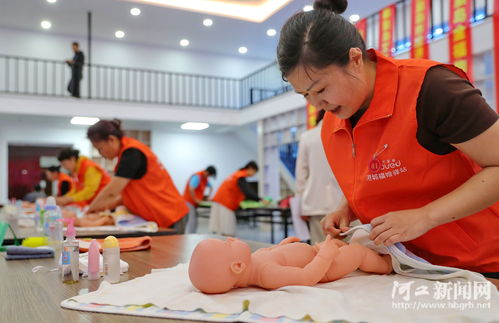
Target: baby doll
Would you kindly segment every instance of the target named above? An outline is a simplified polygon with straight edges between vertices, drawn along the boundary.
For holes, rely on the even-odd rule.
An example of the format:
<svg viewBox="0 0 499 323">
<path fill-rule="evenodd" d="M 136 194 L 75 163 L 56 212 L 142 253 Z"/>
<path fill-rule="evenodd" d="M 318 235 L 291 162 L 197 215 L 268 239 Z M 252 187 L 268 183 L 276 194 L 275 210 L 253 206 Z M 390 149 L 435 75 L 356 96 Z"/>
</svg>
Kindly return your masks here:
<svg viewBox="0 0 499 323">
<path fill-rule="evenodd" d="M 391 260 L 389 255 L 382 255 L 362 245 L 354 243 L 350 244 L 328 237 L 325 241 L 314 246 L 303 243 L 292 243 L 300 240 L 295 237 L 286 238 L 277 245 L 267 248 L 262 248 L 252 253 L 249 246 L 237 238 L 228 238 L 224 241 L 216 239 L 207 239 L 200 242 L 193 252 L 189 266 L 189 276 L 192 284 L 202 292 L 211 294 L 224 293 L 234 288 L 256 286 L 268 289 L 276 289 L 284 286 L 293 285 L 313 286 L 318 283 L 330 282 L 338 279 L 358 269 L 367 272 L 379 274 L 388 274 L 392 272 Z"/>
</svg>

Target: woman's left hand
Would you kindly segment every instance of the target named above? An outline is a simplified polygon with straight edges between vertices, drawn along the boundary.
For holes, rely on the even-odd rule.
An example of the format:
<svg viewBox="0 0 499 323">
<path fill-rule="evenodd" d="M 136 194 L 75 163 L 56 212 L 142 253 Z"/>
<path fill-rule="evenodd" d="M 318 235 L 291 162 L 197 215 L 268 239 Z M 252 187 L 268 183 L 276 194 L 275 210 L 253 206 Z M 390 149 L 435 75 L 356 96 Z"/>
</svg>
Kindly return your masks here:
<svg viewBox="0 0 499 323">
<path fill-rule="evenodd" d="M 419 237 L 434 227 L 430 218 L 427 212 L 424 208 L 413 209 L 391 212 L 371 220 L 372 230 L 369 238 L 374 241 L 376 245 L 383 245 L 388 246 L 398 242 L 410 241 Z"/>
</svg>

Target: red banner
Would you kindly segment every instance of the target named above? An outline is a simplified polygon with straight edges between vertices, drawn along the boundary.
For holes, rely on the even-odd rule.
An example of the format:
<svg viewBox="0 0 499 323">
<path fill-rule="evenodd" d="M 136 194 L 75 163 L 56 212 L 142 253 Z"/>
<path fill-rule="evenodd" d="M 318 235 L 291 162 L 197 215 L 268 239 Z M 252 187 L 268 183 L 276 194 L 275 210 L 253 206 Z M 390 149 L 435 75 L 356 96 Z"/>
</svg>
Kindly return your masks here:
<svg viewBox="0 0 499 323">
<path fill-rule="evenodd" d="M 317 123 L 317 117 L 318 109 L 314 106 L 309 103 L 308 102 L 306 106 L 307 120 L 307 129 L 310 129 L 315 127 Z"/>
<path fill-rule="evenodd" d="M 384 55 L 388 56 L 392 56 L 393 38 L 393 34 L 395 19 L 395 5 L 390 5 L 392 6 L 387 7 L 380 12 L 380 25 L 379 44 L 378 48 Z"/>
<path fill-rule="evenodd" d="M 367 39 L 367 20 L 365 19 L 361 19 L 363 20 L 359 20 L 356 24 L 356 27 L 364 40 L 365 42 Z"/>
<path fill-rule="evenodd" d="M 411 18 L 412 16 L 411 33 L 411 58 L 418 58 L 429 59 L 429 50 L 427 34 L 428 34 L 429 20 L 430 0 L 413 0 L 412 3 Z"/>
<path fill-rule="evenodd" d="M 495 76 L 495 85 L 496 89 L 495 94 L 495 107 L 497 112 L 499 112 L 499 0 L 494 0 L 494 11 L 493 18 L 494 40 L 494 54 Z"/>
<path fill-rule="evenodd" d="M 471 80 L 473 76 L 473 65 L 472 45 L 470 21 L 471 15 L 471 4 L 472 0 L 450 0 L 450 15 L 449 26 L 450 30 L 449 37 L 449 53 L 450 63 L 460 68 L 467 73 L 468 76 Z"/>
</svg>

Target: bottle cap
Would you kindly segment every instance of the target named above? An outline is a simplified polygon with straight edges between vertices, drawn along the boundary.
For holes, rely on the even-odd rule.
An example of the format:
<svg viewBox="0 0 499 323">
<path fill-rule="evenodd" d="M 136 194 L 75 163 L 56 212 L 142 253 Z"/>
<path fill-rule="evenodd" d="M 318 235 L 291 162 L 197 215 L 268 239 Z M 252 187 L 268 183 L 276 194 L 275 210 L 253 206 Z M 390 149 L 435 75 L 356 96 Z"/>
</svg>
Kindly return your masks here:
<svg viewBox="0 0 499 323">
<path fill-rule="evenodd" d="M 112 236 L 109 236 L 104 239 L 103 248 L 114 248 L 119 247 L 119 242 L 116 237 Z"/>
</svg>

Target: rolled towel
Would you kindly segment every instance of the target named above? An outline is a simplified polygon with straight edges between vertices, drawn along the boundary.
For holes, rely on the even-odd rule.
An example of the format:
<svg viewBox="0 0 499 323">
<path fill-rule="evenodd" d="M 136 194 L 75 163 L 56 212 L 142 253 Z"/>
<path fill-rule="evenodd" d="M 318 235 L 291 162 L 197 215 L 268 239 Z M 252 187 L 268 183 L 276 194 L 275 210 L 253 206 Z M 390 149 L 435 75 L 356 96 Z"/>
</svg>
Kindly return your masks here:
<svg viewBox="0 0 499 323">
<path fill-rule="evenodd" d="M 54 258 L 54 250 L 50 248 L 45 247 L 39 248 L 35 248 L 19 246 L 8 246 L 6 249 L 6 260 L 14 260 L 29 259 L 50 258 Z"/>
</svg>

